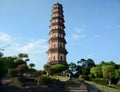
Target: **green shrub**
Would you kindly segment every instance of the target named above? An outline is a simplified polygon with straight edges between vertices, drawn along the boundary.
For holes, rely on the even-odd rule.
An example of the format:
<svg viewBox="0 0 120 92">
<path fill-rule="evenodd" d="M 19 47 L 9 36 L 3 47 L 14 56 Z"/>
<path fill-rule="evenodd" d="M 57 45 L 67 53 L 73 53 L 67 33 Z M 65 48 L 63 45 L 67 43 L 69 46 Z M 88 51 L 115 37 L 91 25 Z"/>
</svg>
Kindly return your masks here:
<svg viewBox="0 0 120 92">
<path fill-rule="evenodd" d="M 46 75 L 47 74 L 45 70 L 40 70 L 35 72 L 35 76 L 40 77 L 38 76 Z"/>
<path fill-rule="evenodd" d="M 8 76 L 12 77 L 16 77 L 18 73 L 17 72 L 15 69 L 8 69 Z"/>
<path fill-rule="evenodd" d="M 42 85 L 46 85 L 50 84 L 50 83 L 52 79 L 46 76 L 41 76 L 37 79 L 37 83 Z"/>
<path fill-rule="evenodd" d="M 90 79 L 91 78 L 86 75 L 81 75 L 80 74 L 79 79 L 84 80 L 88 80 L 89 82 Z"/>
<path fill-rule="evenodd" d="M 85 80 L 86 79 L 86 75 L 81 75 L 78 77 L 82 80 Z"/>
<path fill-rule="evenodd" d="M 91 80 L 98 84 L 105 85 L 107 85 L 107 82 L 105 78 L 94 78 Z"/>
</svg>

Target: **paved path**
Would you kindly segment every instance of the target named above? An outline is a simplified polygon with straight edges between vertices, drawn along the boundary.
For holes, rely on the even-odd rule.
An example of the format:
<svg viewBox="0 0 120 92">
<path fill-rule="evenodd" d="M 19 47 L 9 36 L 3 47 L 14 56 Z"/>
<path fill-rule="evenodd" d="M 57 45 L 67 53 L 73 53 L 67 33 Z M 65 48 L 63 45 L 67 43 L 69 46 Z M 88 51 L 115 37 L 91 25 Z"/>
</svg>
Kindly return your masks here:
<svg viewBox="0 0 120 92">
<path fill-rule="evenodd" d="M 88 92 L 105 92 L 103 91 L 98 89 L 98 88 L 91 84 L 87 84 L 87 86 Z"/>
</svg>

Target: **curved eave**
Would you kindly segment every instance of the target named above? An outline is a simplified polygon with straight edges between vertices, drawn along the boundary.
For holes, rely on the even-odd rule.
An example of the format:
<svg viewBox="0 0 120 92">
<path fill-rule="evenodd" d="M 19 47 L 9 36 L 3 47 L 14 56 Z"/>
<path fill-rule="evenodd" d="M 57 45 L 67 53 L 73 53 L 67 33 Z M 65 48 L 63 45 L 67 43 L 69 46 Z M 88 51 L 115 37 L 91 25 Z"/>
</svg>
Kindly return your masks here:
<svg viewBox="0 0 120 92">
<path fill-rule="evenodd" d="M 50 21 L 50 22 L 55 19 L 59 19 L 63 21 L 63 24 L 65 22 L 64 18 L 59 16 L 55 16 L 57 17 L 52 17 Z"/>
<path fill-rule="evenodd" d="M 65 30 L 58 29 L 54 29 L 50 31 L 49 34 L 50 35 L 52 33 L 59 33 L 64 35 L 65 36 L 66 35 L 64 31 Z"/>
<path fill-rule="evenodd" d="M 67 54 L 68 54 L 67 50 L 64 48 L 52 48 L 48 50 L 47 53 L 62 53 L 66 55 Z"/>
<path fill-rule="evenodd" d="M 55 42 L 53 41 L 64 42 L 66 44 L 67 43 L 65 39 L 63 38 L 57 37 L 53 37 L 55 38 L 50 38 L 48 42 L 49 44 L 49 41 Z"/>
</svg>

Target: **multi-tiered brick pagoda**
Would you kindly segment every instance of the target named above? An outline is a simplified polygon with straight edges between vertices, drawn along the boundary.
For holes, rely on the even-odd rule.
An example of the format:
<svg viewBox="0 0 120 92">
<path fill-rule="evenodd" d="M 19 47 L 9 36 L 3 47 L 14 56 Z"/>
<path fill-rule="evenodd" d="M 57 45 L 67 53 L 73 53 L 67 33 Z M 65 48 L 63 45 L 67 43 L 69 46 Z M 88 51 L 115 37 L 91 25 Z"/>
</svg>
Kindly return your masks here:
<svg viewBox="0 0 120 92">
<path fill-rule="evenodd" d="M 64 30 L 65 28 L 64 24 L 65 20 L 64 22 L 63 8 L 61 4 L 57 3 L 53 5 L 52 13 L 51 17 L 52 17 L 50 21 L 51 22 L 49 36 L 50 34 L 50 38 L 48 42 L 49 46 L 49 48 L 47 52 L 48 56 L 48 64 L 67 64 L 66 59 L 67 51 L 65 47 L 66 43 L 65 36 L 66 35 Z"/>
</svg>

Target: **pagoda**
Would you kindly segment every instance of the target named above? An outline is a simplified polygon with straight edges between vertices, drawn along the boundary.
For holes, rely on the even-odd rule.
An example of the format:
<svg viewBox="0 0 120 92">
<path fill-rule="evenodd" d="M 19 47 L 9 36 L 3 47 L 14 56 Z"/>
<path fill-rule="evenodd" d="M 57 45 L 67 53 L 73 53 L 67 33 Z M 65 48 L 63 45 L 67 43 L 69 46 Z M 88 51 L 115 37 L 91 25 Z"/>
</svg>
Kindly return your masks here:
<svg viewBox="0 0 120 92">
<path fill-rule="evenodd" d="M 66 35 L 64 30 L 65 28 L 64 21 L 65 23 L 64 19 L 63 10 L 62 4 L 57 3 L 53 5 L 52 13 L 50 23 L 51 23 L 50 26 L 50 30 L 49 34 L 50 38 L 48 42 L 49 46 L 49 48 L 47 52 L 48 56 L 48 64 L 52 65 L 55 64 L 67 64 L 66 60 L 66 56 L 68 52 L 67 51 L 65 46 L 66 44 L 65 35 Z"/>
</svg>

